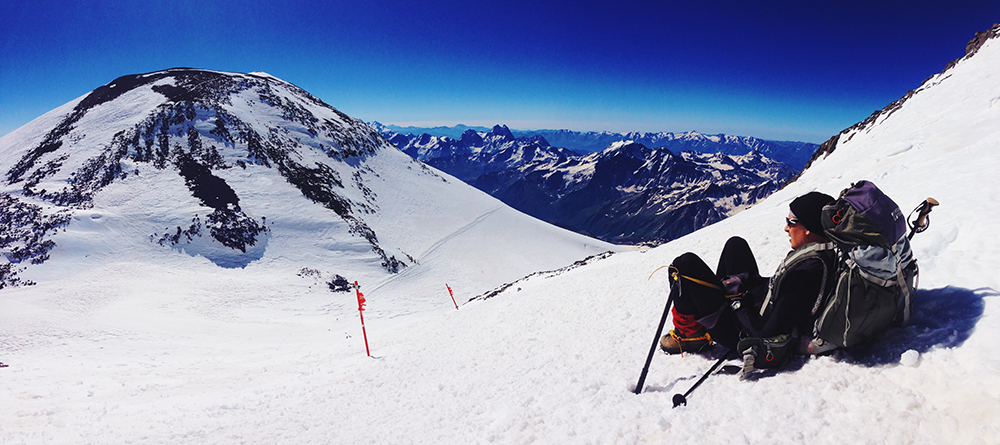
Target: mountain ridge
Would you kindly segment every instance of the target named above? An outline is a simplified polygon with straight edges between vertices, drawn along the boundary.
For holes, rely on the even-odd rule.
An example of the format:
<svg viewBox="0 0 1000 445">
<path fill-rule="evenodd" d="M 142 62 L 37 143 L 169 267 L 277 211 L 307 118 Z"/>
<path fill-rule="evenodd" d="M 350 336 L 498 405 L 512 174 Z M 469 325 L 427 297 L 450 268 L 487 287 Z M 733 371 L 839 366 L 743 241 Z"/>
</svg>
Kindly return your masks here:
<svg viewBox="0 0 1000 445">
<path fill-rule="evenodd" d="M 418 135 L 401 135 L 379 125 L 374 126 L 402 151 L 416 159 L 447 172 L 525 213 L 564 228 L 611 242 L 625 244 L 657 244 L 679 237 L 732 215 L 756 202 L 776 189 L 795 173 L 791 167 L 768 158 L 756 150 L 740 155 L 686 151 L 675 154 L 666 148 L 650 148 L 632 140 L 612 142 L 604 151 L 584 154 L 553 146 L 541 135 L 517 136 L 505 125 L 497 124 L 486 134 L 467 129 L 459 141 L 446 136 Z"/>
<path fill-rule="evenodd" d="M 863 131 L 881 120 L 886 119 L 903 106 L 916 92 L 929 86 L 934 82 L 939 82 L 944 75 L 964 60 L 970 59 L 978 52 L 980 48 L 992 39 L 1000 37 L 1000 22 L 987 30 L 976 32 L 975 36 L 966 44 L 966 54 L 949 62 L 941 72 L 930 76 L 921 82 L 921 86 L 906 93 L 899 99 L 892 102 L 881 109 L 875 111 L 867 118 L 843 130 L 818 146 L 816 150 L 804 165 L 802 171 L 790 180 L 795 180 L 816 161 L 831 154 L 836 148 L 842 137 L 846 136 L 850 138 L 855 133 Z"/>
<path fill-rule="evenodd" d="M 805 165 L 819 145 L 806 142 L 765 140 L 750 136 L 738 136 L 722 134 L 709 135 L 694 131 L 677 133 L 671 132 L 625 132 L 557 130 L 523 130 L 511 129 L 510 131 L 515 138 L 539 136 L 545 139 L 552 146 L 565 148 L 582 155 L 593 152 L 602 151 L 614 143 L 631 140 L 652 148 L 666 148 L 674 152 L 689 151 L 696 151 L 708 153 L 723 152 L 728 154 L 743 155 L 755 150 L 798 169 Z M 460 139 L 462 135 L 468 132 L 485 133 L 491 130 L 486 127 L 470 127 L 463 125 L 457 125 L 453 127 L 402 127 L 374 122 L 368 123 L 384 134 L 391 133 L 418 135 L 447 136 L 453 139 Z"/>
<path fill-rule="evenodd" d="M 203 258 L 222 268 L 243 268 L 267 258 L 295 261 L 315 257 L 342 272 L 387 281 L 374 267 L 391 276 L 419 263 L 420 253 L 456 228 L 489 213 L 516 226 L 545 225 L 510 210 L 486 195 L 403 154 L 368 125 L 337 110 L 302 89 L 265 73 L 240 74 L 185 67 L 120 77 L 0 138 L 0 172 L 4 172 L 0 214 L 5 234 L 0 240 L 0 286 L 26 284 L 60 269 L 48 265 L 84 246 L 108 245 L 101 257 L 113 261 L 116 251 L 144 251 L 143 255 L 163 256 L 162 248 Z M 604 243 L 542 227 L 533 230 L 552 235 L 550 255 L 538 255 L 544 267 L 563 266 Z M 395 213 L 427 216 L 415 206 L 451 216 L 419 234 L 411 221 L 401 223 Z M 532 261 L 510 268 L 526 272 Z"/>
</svg>

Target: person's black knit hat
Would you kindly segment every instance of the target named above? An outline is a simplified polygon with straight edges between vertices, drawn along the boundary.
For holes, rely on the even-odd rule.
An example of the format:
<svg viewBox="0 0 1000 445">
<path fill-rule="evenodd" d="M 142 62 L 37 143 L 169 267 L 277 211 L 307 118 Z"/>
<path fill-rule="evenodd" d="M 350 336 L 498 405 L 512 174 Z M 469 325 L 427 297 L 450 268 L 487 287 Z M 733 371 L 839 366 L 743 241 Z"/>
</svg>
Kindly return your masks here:
<svg viewBox="0 0 1000 445">
<path fill-rule="evenodd" d="M 802 226 L 811 232 L 818 234 L 823 234 L 823 227 L 821 221 L 822 208 L 836 199 L 823 193 L 814 191 L 801 196 L 792 201 L 789 206 L 791 212 Z"/>
</svg>

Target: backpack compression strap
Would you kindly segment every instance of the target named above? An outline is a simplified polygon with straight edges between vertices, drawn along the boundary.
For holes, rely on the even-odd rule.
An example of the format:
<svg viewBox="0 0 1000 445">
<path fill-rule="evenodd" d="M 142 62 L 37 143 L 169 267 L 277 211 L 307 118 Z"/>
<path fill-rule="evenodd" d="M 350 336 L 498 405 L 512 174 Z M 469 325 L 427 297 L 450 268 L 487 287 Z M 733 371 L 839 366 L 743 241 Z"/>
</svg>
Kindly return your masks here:
<svg viewBox="0 0 1000 445">
<path fill-rule="evenodd" d="M 726 294 L 726 290 L 719 286 L 709 282 L 692 277 L 691 277 L 674 272 L 674 279 L 678 281 L 682 278 L 693 282 L 722 292 L 725 298 L 733 298 L 738 297 L 742 295 L 742 293 L 738 294 L 728 295 Z"/>
<path fill-rule="evenodd" d="M 726 290 L 718 285 L 696 278 L 680 274 L 680 272 L 675 266 L 662 266 L 653 271 L 653 272 L 648 279 L 659 270 L 665 267 L 669 267 L 670 276 L 673 281 L 679 282 L 682 278 L 695 283 L 717 290 L 723 293 L 725 298 L 733 298 L 743 295 L 741 294 L 726 295 Z"/>
</svg>

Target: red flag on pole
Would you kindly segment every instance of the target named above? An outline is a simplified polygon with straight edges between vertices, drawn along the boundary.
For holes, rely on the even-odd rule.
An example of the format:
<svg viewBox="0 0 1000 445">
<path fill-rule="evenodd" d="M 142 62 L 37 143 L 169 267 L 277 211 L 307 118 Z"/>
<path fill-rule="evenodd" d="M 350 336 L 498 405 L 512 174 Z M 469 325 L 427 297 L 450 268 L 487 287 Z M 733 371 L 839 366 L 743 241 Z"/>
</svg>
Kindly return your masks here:
<svg viewBox="0 0 1000 445">
<path fill-rule="evenodd" d="M 456 302 L 455 301 L 452 290 L 448 284 L 446 282 L 446 286 L 452 299 L 456 309 L 457 310 L 459 309 Z"/>
<path fill-rule="evenodd" d="M 367 338 L 363 316 L 363 312 L 365 309 L 365 300 L 364 296 L 360 290 L 360 286 L 356 280 L 353 287 L 357 290 L 356 291 L 358 303 L 359 317 L 360 315 L 362 329 L 365 342 L 366 350 L 367 355 L 370 357 L 370 351 Z"/>
</svg>

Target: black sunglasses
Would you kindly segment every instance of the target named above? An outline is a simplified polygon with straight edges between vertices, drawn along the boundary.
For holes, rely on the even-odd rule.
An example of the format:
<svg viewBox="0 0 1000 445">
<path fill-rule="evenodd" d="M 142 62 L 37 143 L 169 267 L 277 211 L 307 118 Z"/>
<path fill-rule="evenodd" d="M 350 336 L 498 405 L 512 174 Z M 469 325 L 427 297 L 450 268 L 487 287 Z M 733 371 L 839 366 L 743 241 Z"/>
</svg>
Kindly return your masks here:
<svg viewBox="0 0 1000 445">
<path fill-rule="evenodd" d="M 792 218 L 786 217 L 785 219 L 786 221 L 786 225 L 788 226 L 792 226 L 797 225 L 800 223 L 799 222 L 796 218 Z"/>
</svg>

